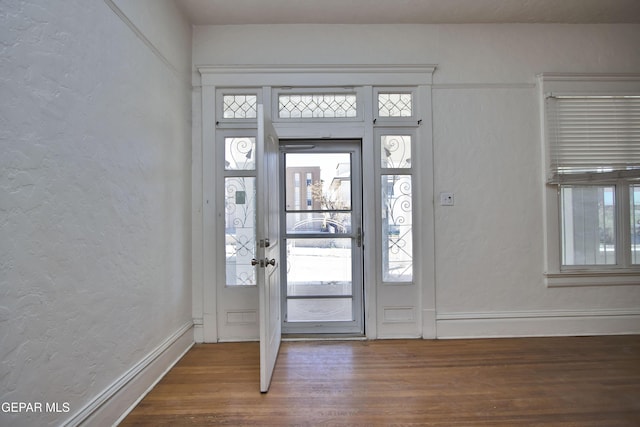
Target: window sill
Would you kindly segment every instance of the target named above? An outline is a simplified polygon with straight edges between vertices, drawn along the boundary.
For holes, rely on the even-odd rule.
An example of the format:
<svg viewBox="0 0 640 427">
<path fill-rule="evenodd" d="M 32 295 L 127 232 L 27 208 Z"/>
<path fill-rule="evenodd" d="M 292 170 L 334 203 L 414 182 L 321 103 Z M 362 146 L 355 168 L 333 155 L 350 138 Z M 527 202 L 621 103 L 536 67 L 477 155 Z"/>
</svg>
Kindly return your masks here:
<svg viewBox="0 0 640 427">
<path fill-rule="evenodd" d="M 640 285 L 640 271 L 635 270 L 633 271 L 576 271 L 556 273 L 545 273 L 545 285 L 550 288 L 559 287 L 575 287 L 598 286 L 619 286 Z"/>
</svg>

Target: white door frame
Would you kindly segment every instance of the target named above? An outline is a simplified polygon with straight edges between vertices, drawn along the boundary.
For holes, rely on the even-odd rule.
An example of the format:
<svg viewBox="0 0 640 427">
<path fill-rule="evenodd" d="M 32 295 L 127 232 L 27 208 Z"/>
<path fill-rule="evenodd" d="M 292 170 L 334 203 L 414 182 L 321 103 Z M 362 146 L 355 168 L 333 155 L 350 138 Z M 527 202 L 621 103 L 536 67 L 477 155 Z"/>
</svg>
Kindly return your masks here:
<svg viewBox="0 0 640 427">
<path fill-rule="evenodd" d="M 351 296 L 353 315 L 352 321 L 334 321 L 290 322 L 287 318 L 288 284 L 288 274 L 287 269 L 281 269 L 282 297 L 282 334 L 335 334 L 339 336 L 362 336 L 364 332 L 363 258 L 364 254 L 362 247 L 362 167 L 361 163 L 362 141 L 354 139 L 330 139 L 320 139 L 284 140 L 280 152 L 281 156 L 280 171 L 281 203 L 280 221 L 283 240 L 309 237 L 309 233 L 299 233 L 287 231 L 286 184 L 286 154 L 322 154 L 331 153 L 350 154 L 350 171 L 351 197 L 350 212 L 352 224 L 352 228 L 349 232 L 339 236 L 342 240 L 351 239 Z M 282 245 L 281 252 L 282 264 L 287 266 L 288 250 L 286 245 Z M 332 239 L 336 234 L 324 234 L 320 233 L 313 238 Z M 306 147 L 311 144 L 309 148 L 296 148 L 296 146 Z M 317 279 L 311 276 L 310 280 Z M 322 298 L 320 295 L 313 298 Z"/>
<path fill-rule="evenodd" d="M 432 338 L 436 337 L 434 257 L 433 156 L 431 100 L 432 76 L 436 66 L 428 65 L 274 66 L 197 66 L 201 79 L 201 92 L 195 91 L 192 186 L 193 208 L 192 244 L 193 310 L 196 342 L 215 342 L 219 341 L 216 311 L 216 276 L 218 255 L 216 223 L 220 209 L 215 190 L 216 162 L 216 88 L 262 88 L 263 97 L 270 98 L 271 89 L 278 86 L 311 87 L 352 87 L 361 91 L 365 105 L 362 121 L 339 123 L 273 123 L 281 139 L 347 138 L 362 139 L 363 182 L 371 182 L 375 179 L 374 160 L 373 92 L 375 86 L 415 86 L 420 100 L 418 115 L 423 123 L 417 130 L 420 147 L 416 150 L 422 167 L 417 171 L 418 189 L 415 195 L 415 210 L 420 213 L 415 229 L 416 246 L 415 277 L 417 300 L 415 326 L 411 333 L 404 332 L 402 323 L 392 318 L 384 319 L 385 306 L 378 300 L 395 289 L 381 287 L 371 266 L 376 265 L 377 258 L 372 240 L 374 233 L 370 232 L 364 236 L 365 246 L 364 263 L 366 330 L 367 338 L 415 337 Z M 374 197 L 365 197 L 363 222 L 365 230 L 375 230 L 376 225 Z M 391 313 L 395 307 L 389 307 Z"/>
</svg>

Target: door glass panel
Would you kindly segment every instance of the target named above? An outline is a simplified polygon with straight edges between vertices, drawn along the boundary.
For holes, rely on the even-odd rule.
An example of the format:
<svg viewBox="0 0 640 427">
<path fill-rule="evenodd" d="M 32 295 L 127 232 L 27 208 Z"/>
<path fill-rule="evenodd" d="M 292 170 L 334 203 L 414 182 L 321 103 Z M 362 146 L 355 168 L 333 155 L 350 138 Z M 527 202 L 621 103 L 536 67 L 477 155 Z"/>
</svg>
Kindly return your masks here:
<svg viewBox="0 0 640 427">
<path fill-rule="evenodd" d="M 351 159 L 349 153 L 286 153 L 286 171 L 285 186 L 286 208 L 288 212 L 294 211 L 317 210 L 351 210 Z"/>
<path fill-rule="evenodd" d="M 256 285 L 256 274 L 255 267 L 251 265 L 251 260 L 256 257 L 255 232 L 255 177 L 227 177 L 225 181 L 225 241 L 226 263 L 226 282 L 227 286 L 248 285 Z"/>
<path fill-rule="evenodd" d="M 349 321 L 353 320 L 352 298 L 318 298 L 316 299 L 288 299 L 287 304 L 288 322 L 328 322 Z"/>
<path fill-rule="evenodd" d="M 341 238 L 333 239 L 321 238 L 319 239 L 287 239 L 287 281 L 288 295 L 345 295 L 350 295 L 352 279 L 352 265 L 351 238 Z"/>
<path fill-rule="evenodd" d="M 325 233 L 329 234 L 350 233 L 352 229 L 351 221 L 352 216 L 350 212 L 335 212 L 327 211 L 325 212 L 313 212 L 307 213 L 303 212 L 287 213 L 286 217 L 287 233 Z"/>
<path fill-rule="evenodd" d="M 411 282 L 413 270 L 412 233 L 412 183 L 410 175 L 382 175 L 381 187 L 382 195 L 382 268 L 383 282 Z"/>
</svg>

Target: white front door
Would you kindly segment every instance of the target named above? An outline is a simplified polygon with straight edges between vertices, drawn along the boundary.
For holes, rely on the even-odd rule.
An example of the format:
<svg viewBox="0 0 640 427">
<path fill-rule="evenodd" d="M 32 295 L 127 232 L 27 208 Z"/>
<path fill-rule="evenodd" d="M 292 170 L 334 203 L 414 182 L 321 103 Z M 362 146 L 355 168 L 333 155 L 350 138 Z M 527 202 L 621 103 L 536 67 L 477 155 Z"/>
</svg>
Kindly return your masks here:
<svg viewBox="0 0 640 427">
<path fill-rule="evenodd" d="M 257 257 L 252 262 L 257 268 L 257 275 L 259 298 L 260 360 L 260 392 L 268 392 L 281 341 L 280 292 L 280 266 L 279 253 L 280 249 L 279 212 L 278 158 L 279 142 L 277 135 L 268 117 L 265 117 L 263 106 L 258 104 L 258 128 L 256 145 L 257 185 L 257 234 L 258 238 Z"/>
</svg>

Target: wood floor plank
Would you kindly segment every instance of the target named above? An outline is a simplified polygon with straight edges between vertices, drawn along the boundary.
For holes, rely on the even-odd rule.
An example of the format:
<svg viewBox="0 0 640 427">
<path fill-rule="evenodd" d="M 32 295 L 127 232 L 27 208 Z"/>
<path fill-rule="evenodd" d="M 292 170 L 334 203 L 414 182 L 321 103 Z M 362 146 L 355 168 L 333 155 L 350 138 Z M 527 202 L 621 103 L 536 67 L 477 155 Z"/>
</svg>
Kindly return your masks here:
<svg viewBox="0 0 640 427">
<path fill-rule="evenodd" d="M 283 342 L 269 393 L 259 393 L 259 348 L 257 343 L 204 344 L 195 346 L 140 403 L 123 422 L 122 426 L 264 425 L 269 426 L 379 426 L 404 425 L 453 426 L 640 426 L 640 336 L 606 336 L 602 337 L 581 337 L 428 341 L 412 340 Z"/>
</svg>

